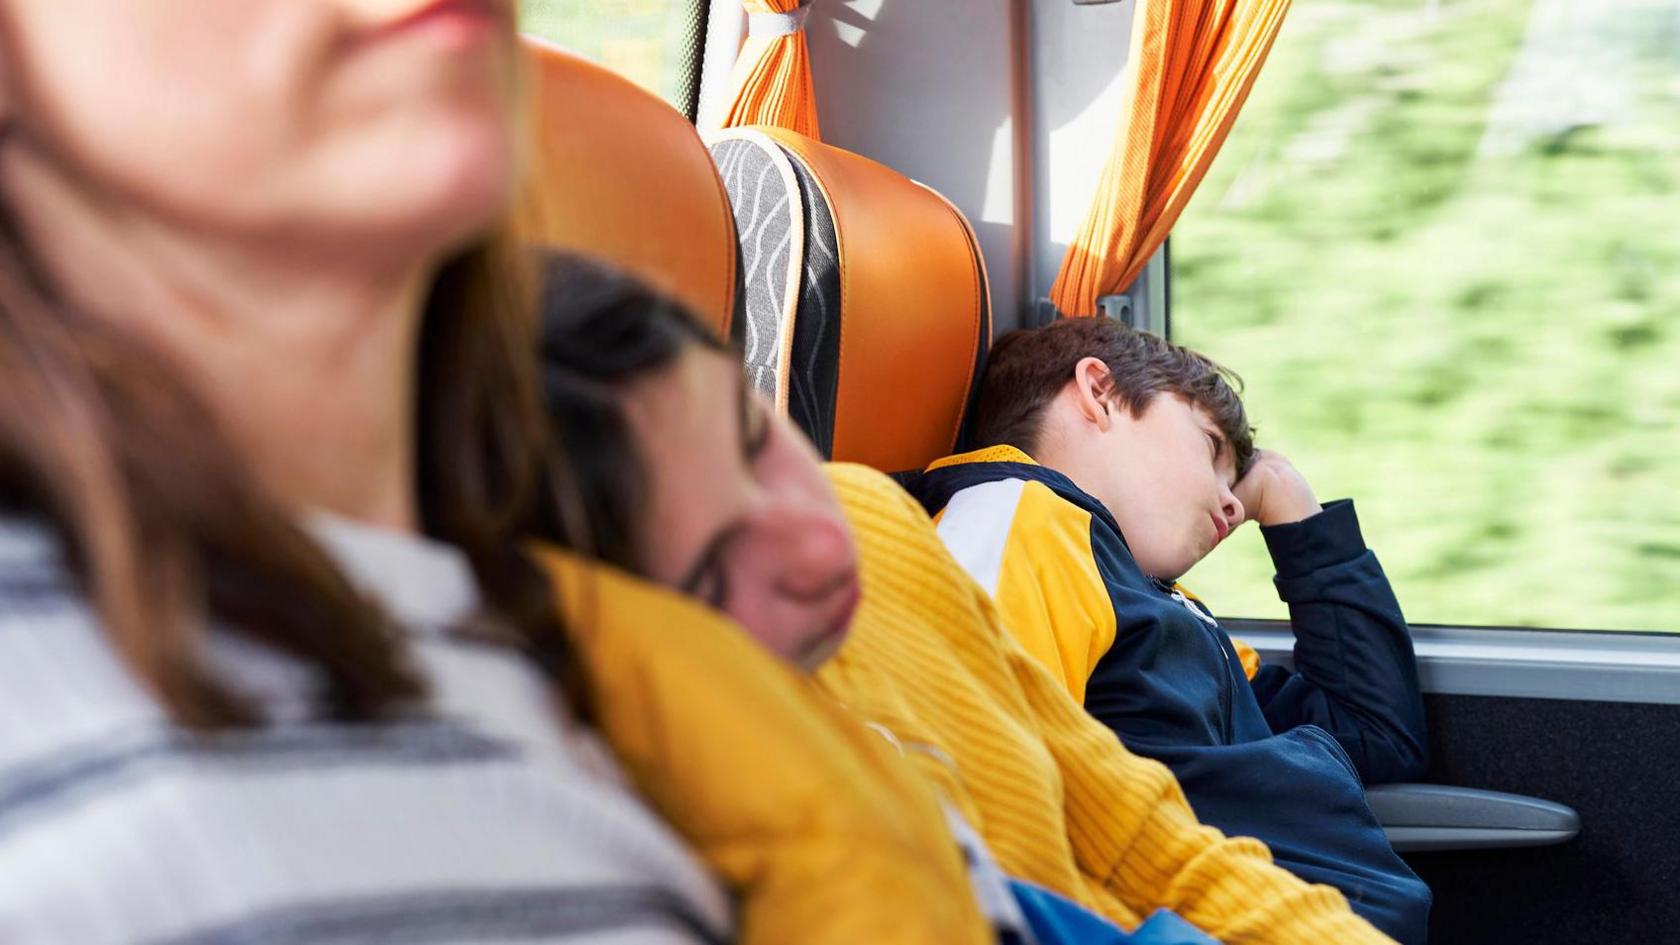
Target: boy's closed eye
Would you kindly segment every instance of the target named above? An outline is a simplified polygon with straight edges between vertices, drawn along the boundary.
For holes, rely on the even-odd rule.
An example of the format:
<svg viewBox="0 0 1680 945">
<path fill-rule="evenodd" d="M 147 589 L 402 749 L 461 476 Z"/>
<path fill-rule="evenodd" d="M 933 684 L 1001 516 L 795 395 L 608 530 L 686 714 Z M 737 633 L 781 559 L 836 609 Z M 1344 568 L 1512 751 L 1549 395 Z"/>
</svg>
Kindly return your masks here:
<svg viewBox="0 0 1680 945">
<path fill-rule="evenodd" d="M 1230 456 L 1230 449 L 1222 433 L 1211 430 L 1204 431 L 1210 445 L 1211 461 L 1216 468 Z M 1233 469 L 1232 473 L 1226 483 L 1227 488 L 1234 489 L 1241 476 Z"/>
</svg>

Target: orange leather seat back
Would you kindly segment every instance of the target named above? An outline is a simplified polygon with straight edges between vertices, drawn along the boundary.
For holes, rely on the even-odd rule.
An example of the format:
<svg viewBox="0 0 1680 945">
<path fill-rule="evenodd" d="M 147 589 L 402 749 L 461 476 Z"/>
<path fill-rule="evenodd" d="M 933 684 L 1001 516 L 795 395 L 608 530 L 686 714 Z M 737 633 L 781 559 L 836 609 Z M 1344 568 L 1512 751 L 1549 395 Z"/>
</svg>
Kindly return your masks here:
<svg viewBox="0 0 1680 945">
<path fill-rule="evenodd" d="M 885 471 L 917 469 L 957 448 L 963 421 L 990 339 L 988 280 L 974 234 L 964 216 L 939 194 L 874 161 L 784 129 L 763 126 L 722 131 L 709 142 L 734 205 L 742 243 L 745 290 L 743 341 L 749 377 L 834 460 L 864 463 Z"/>
<path fill-rule="evenodd" d="M 528 37 L 523 42 L 528 66 L 533 154 L 526 193 L 521 195 L 517 223 L 521 234 L 531 243 L 586 254 L 631 273 L 692 309 L 729 338 L 737 297 L 739 247 L 728 198 L 704 144 L 686 118 L 662 100 L 615 73 Z"/>
</svg>

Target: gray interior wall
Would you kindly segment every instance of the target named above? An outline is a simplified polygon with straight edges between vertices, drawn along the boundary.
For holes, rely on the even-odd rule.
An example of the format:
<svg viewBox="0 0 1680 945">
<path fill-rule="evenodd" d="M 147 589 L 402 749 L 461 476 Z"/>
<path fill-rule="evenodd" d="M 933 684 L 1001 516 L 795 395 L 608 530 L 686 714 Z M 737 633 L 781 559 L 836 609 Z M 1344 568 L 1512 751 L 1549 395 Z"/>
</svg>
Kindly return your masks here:
<svg viewBox="0 0 1680 945">
<path fill-rule="evenodd" d="M 1024 195 L 1018 187 L 1018 97 L 1012 62 L 1016 52 L 1012 37 L 1017 6 L 1010 0 L 816 0 L 807 26 L 823 137 L 827 142 L 868 156 L 940 191 L 963 211 L 974 225 L 988 267 L 996 331 L 1014 327 L 1022 285 L 1023 250 L 1016 222 Z"/>
<path fill-rule="evenodd" d="M 1128 54 L 1134 3 L 1128 2 L 1078 6 L 1069 0 L 1032 2 L 1032 101 L 1036 130 L 1033 136 L 1035 174 L 1032 190 L 1034 240 L 1032 263 L 1034 297 L 1047 297 L 1069 243 L 1084 220 L 1102 167 L 1111 150 L 1125 96 L 1125 63 Z"/>
</svg>

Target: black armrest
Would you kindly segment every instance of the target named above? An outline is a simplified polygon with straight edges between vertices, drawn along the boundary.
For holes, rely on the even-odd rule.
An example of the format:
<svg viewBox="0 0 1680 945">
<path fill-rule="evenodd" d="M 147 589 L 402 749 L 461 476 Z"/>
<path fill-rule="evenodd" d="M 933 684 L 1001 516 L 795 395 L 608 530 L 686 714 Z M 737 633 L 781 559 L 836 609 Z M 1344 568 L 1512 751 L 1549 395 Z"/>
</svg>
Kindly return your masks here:
<svg viewBox="0 0 1680 945">
<path fill-rule="evenodd" d="M 1527 847 L 1560 844 L 1576 837 L 1581 825 L 1579 814 L 1565 805 L 1521 795 L 1443 785 L 1421 784 L 1392 784 L 1373 787 L 1366 792 L 1371 808 L 1397 851 L 1406 852 Z"/>
</svg>

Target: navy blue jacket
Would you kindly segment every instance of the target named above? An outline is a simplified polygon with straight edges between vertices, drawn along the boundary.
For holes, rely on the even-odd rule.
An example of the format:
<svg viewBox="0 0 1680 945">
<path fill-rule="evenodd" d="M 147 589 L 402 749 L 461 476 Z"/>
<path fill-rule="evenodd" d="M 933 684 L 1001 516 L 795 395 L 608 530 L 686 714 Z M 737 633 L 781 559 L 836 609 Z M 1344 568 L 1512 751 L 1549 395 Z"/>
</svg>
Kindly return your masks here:
<svg viewBox="0 0 1680 945">
<path fill-rule="evenodd" d="M 1306 521 L 1261 529 L 1276 567 L 1278 593 L 1290 607 L 1296 671 L 1262 665 L 1250 680 L 1230 639 L 1201 604 L 1142 572 L 1108 510 L 1058 472 L 1029 462 L 969 461 L 959 457 L 937 464 L 910 482 L 913 492 L 949 535 L 959 524 L 949 520 L 975 503 L 962 501 L 947 511 L 953 497 L 973 487 L 1015 479 L 1041 483 L 1089 516 L 1090 554 L 1114 613 L 1114 642 L 1096 661 L 1085 686 L 1085 706 L 1132 750 L 1172 767 L 1199 818 L 1229 834 L 1254 836 L 1267 844 L 1278 862 L 1304 879 L 1340 888 L 1357 912 L 1402 943 L 1424 942 L 1431 892 L 1393 851 L 1365 800 L 1363 784 L 1417 778 L 1427 766 L 1424 714 L 1409 629 L 1375 556 L 1364 544 L 1351 500 L 1333 502 Z M 1009 532 L 1032 528 L 1031 512 L 1008 521 Z"/>
</svg>

